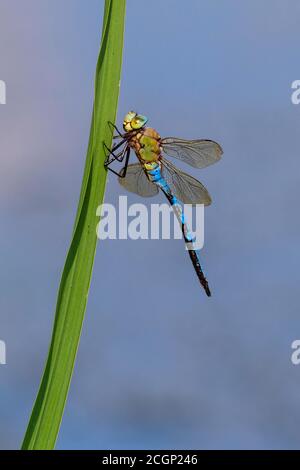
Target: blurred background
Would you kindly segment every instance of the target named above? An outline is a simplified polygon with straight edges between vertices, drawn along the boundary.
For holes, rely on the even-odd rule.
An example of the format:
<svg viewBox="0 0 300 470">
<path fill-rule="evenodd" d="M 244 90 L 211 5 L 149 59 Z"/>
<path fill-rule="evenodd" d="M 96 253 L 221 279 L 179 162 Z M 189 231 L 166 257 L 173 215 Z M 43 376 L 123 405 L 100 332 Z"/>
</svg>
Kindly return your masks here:
<svg viewBox="0 0 300 470">
<path fill-rule="evenodd" d="M 119 107 L 118 125 L 127 111 L 133 108 L 149 117 L 149 123 L 163 135 L 217 140 L 224 148 L 224 160 L 204 171 L 189 170 L 209 188 L 214 204 L 205 211 L 205 242 L 202 260 L 214 297 L 207 299 L 197 281 L 182 241 L 107 241 L 99 242 L 87 311 L 73 379 L 58 442 L 58 449 L 253 449 L 299 448 L 300 407 L 299 402 L 300 367 L 291 363 L 291 342 L 300 337 L 299 287 L 299 204 L 300 188 L 299 135 L 300 107 L 291 103 L 291 83 L 299 77 L 298 51 L 300 3 L 296 0 L 245 0 L 191 0 L 187 3 L 176 0 L 128 1 L 125 44 Z M 0 105 L 0 201 L 1 221 L 0 244 L 0 339 L 7 343 L 7 365 L 0 365 L 0 448 L 19 448 L 36 395 L 50 339 L 58 284 L 71 234 L 84 165 L 92 108 L 94 74 L 101 34 L 103 0 L 26 0 L 2 0 L 0 7 L 0 78 L 7 83 L 7 105 Z M 123 192 L 113 175 L 109 175 L 105 202 L 116 203 Z M 129 195 L 129 202 L 143 202 L 138 196 Z M 164 202 L 161 195 L 152 202 Z"/>
</svg>

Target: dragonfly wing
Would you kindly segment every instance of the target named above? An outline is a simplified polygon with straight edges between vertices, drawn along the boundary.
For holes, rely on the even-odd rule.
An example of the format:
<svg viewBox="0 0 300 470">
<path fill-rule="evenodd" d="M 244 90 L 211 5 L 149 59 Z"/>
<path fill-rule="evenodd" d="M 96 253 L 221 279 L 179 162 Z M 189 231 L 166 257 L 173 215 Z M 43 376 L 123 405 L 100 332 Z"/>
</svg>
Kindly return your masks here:
<svg viewBox="0 0 300 470">
<path fill-rule="evenodd" d="M 128 165 L 126 175 L 124 178 L 119 177 L 118 179 L 120 184 L 127 190 L 131 192 L 135 193 L 143 197 L 150 197 L 158 194 L 159 190 L 157 186 L 148 179 L 143 168 L 140 163 Z M 124 168 L 120 171 L 124 171 L 125 167 Z"/>
<path fill-rule="evenodd" d="M 217 142 L 210 140 L 186 140 L 173 137 L 169 137 L 161 140 L 162 149 L 165 154 L 178 159 L 196 168 L 203 168 L 219 161 L 223 152 L 221 146 Z"/>
<path fill-rule="evenodd" d="M 165 159 L 162 159 L 162 174 L 165 179 L 170 187 L 170 188 L 173 193 L 179 200 L 185 204 L 203 204 L 206 206 L 211 204 L 211 198 L 207 190 L 201 182 L 189 175 L 183 172 L 173 165 L 172 163 Z"/>
</svg>

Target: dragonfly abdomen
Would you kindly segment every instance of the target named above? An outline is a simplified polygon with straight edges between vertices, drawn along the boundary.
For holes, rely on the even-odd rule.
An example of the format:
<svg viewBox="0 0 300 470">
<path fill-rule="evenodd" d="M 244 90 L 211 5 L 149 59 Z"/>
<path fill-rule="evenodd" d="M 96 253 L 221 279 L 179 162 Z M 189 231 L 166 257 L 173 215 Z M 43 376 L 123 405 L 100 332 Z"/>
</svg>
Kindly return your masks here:
<svg viewBox="0 0 300 470">
<path fill-rule="evenodd" d="M 151 181 L 160 187 L 163 192 L 167 198 L 174 212 L 181 227 L 182 233 L 186 244 L 188 249 L 189 255 L 199 280 L 207 295 L 207 296 L 211 296 L 210 288 L 202 270 L 198 254 L 194 249 L 193 238 L 187 226 L 182 208 L 177 198 L 173 195 L 170 187 L 165 179 L 161 173 L 161 166 L 160 162 L 152 162 L 148 164 L 144 164 L 144 168 L 149 179 Z"/>
</svg>

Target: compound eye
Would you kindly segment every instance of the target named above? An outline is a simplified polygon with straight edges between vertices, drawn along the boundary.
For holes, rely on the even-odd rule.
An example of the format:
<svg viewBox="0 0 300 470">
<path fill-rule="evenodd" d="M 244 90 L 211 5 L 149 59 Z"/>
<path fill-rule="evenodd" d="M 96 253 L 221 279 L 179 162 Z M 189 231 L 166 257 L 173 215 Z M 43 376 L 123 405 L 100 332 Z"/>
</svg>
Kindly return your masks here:
<svg viewBox="0 0 300 470">
<path fill-rule="evenodd" d="M 132 127 L 136 129 L 137 129 L 142 126 L 142 121 L 138 118 L 136 118 L 132 120 Z"/>
<path fill-rule="evenodd" d="M 147 118 L 145 116 L 139 115 L 132 119 L 132 120 L 131 124 L 133 129 L 139 129 L 145 125 L 147 121 Z"/>
</svg>

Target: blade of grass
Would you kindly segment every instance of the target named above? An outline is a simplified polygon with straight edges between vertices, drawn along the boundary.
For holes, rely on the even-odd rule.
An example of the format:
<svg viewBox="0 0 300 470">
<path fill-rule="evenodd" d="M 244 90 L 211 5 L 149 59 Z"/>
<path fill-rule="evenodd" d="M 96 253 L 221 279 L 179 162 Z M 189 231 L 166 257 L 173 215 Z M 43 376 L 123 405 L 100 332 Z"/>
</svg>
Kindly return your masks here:
<svg viewBox="0 0 300 470">
<path fill-rule="evenodd" d="M 106 182 L 106 172 L 104 168 L 105 153 L 102 144 L 111 145 L 111 131 L 107 123 L 115 121 L 117 106 L 121 69 L 125 12 L 125 0 L 105 0 L 102 37 L 95 79 L 95 96 L 90 135 L 80 197 L 70 246 L 65 263 L 59 288 L 52 336 L 45 368 L 36 400 L 32 412 L 21 449 L 53 449 L 58 435 L 76 356 L 88 295 L 97 241 L 96 232 L 97 221 L 96 210 L 103 200 Z"/>
</svg>

